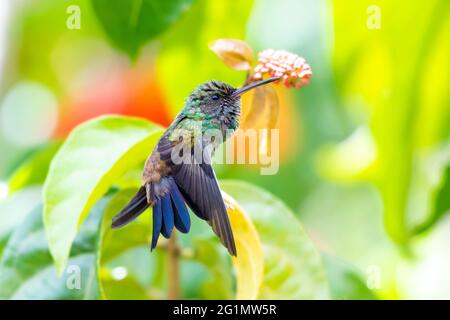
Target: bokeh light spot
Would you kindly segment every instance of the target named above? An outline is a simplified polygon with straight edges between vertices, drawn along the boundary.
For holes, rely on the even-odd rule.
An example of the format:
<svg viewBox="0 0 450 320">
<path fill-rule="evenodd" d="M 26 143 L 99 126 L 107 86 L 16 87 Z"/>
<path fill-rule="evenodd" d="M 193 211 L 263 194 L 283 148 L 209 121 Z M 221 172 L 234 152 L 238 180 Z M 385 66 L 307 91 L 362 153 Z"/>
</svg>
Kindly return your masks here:
<svg viewBox="0 0 450 320">
<path fill-rule="evenodd" d="M 128 272 L 126 268 L 124 267 L 115 267 L 112 271 L 112 275 L 113 279 L 119 281 L 125 279 L 128 274 Z"/>
<path fill-rule="evenodd" d="M 0 201 L 1 201 L 7 198 L 9 191 L 8 185 L 4 182 L 1 182 L 0 180 Z"/>
<path fill-rule="evenodd" d="M 56 127 L 58 119 L 58 108 L 56 99 L 52 92 L 44 86 L 40 84 L 32 82 L 21 82 L 12 87 L 6 95 L 0 108 L 0 128 L 6 139 L 12 143 L 22 146 L 32 146 L 43 142 L 50 138 Z"/>
</svg>

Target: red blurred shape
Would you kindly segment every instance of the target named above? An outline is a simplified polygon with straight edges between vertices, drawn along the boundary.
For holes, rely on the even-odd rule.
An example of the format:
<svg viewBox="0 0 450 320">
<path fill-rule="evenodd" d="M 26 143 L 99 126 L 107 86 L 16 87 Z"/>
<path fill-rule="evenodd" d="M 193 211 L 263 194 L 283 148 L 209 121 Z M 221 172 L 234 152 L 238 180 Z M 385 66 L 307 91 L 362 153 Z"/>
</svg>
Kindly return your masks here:
<svg viewBox="0 0 450 320">
<path fill-rule="evenodd" d="M 171 120 L 168 103 L 164 98 L 162 91 L 156 81 L 153 68 L 151 66 L 143 67 L 141 66 L 132 69 L 126 68 L 111 68 L 90 74 L 89 79 L 84 80 L 80 89 L 75 90 L 69 98 L 62 105 L 59 125 L 55 135 L 58 137 L 64 137 L 75 127 L 79 124 L 95 117 L 106 114 L 118 114 L 145 118 L 153 122 L 166 126 L 170 124 Z"/>
</svg>

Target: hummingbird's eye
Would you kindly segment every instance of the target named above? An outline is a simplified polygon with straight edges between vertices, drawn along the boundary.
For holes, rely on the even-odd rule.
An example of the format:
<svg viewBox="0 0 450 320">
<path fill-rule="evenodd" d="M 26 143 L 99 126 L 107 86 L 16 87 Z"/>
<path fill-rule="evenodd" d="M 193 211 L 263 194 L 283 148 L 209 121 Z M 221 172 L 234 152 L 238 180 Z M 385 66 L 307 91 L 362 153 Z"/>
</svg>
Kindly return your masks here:
<svg viewBox="0 0 450 320">
<path fill-rule="evenodd" d="M 212 95 L 211 99 L 212 97 L 212 100 L 218 100 L 219 98 L 219 96 L 217 95 Z"/>
</svg>

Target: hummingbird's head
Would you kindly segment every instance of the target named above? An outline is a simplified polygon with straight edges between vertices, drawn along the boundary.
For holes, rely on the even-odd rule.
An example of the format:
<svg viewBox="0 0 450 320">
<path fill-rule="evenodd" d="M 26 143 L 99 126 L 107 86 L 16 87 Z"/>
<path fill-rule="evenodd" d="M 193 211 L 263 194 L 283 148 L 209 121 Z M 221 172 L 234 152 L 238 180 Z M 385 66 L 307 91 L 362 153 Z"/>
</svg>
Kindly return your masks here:
<svg viewBox="0 0 450 320">
<path fill-rule="evenodd" d="M 218 117 L 222 115 L 233 114 L 238 116 L 241 108 L 241 95 L 246 92 L 261 85 L 263 85 L 280 79 L 276 77 L 256 82 L 241 88 L 235 88 L 228 84 L 223 82 L 214 80 L 206 82 L 200 85 L 191 93 L 186 102 L 188 106 L 206 115 L 213 117 Z"/>
</svg>

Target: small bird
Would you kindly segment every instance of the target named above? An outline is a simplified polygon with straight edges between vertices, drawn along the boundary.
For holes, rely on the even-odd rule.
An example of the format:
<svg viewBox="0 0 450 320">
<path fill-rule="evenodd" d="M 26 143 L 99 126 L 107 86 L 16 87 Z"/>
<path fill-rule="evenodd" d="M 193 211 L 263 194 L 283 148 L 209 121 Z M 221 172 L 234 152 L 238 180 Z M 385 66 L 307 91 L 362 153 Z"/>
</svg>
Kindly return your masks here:
<svg viewBox="0 0 450 320">
<path fill-rule="evenodd" d="M 219 81 L 209 81 L 198 86 L 186 99 L 184 107 L 161 137 L 145 164 L 142 179 L 142 185 L 136 194 L 126 206 L 113 218 L 112 228 L 119 228 L 134 220 L 150 206 L 153 210 L 153 224 L 151 250 L 156 247 L 160 232 L 166 238 L 170 237 L 174 227 L 184 234 L 190 231 L 190 219 L 187 206 L 200 218 L 207 221 L 211 225 L 213 230 L 231 255 L 236 256 L 236 248 L 230 223 L 226 209 L 211 162 L 214 149 L 234 131 L 238 128 L 241 109 L 241 96 L 244 92 L 280 79 L 275 77 L 248 85 L 238 89 Z M 207 135 L 208 130 L 222 133 L 222 141 Z M 200 155 L 195 150 L 201 150 Z"/>
</svg>

